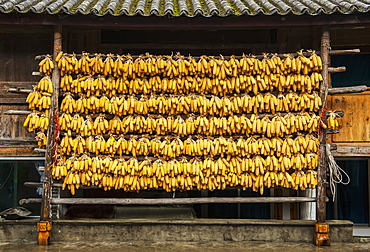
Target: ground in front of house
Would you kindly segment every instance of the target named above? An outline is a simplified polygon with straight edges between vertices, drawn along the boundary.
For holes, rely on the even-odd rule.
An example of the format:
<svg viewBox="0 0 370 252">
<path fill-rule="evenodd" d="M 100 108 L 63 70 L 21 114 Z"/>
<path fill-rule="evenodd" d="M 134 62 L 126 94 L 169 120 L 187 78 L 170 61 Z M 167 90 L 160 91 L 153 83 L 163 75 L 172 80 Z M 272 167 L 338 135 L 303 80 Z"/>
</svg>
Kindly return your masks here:
<svg viewBox="0 0 370 252">
<path fill-rule="evenodd" d="M 149 252 L 164 252 L 168 251 L 175 252 L 203 251 L 212 252 L 224 252 L 257 251 L 281 251 L 288 252 L 323 251 L 348 252 L 355 251 L 370 251 L 370 243 L 334 243 L 330 246 L 326 247 L 318 247 L 310 243 L 292 243 L 288 242 L 284 243 L 248 242 L 206 242 L 202 243 L 196 242 L 150 242 L 140 241 L 138 242 L 121 242 L 84 243 L 78 242 L 80 243 L 54 243 L 48 246 L 39 246 L 34 243 L 20 243 L 16 244 L 12 243 L 0 243 L 0 251 L 13 252 L 31 252 L 35 251 L 40 252 L 49 252 L 64 251 L 62 252 L 75 251 L 77 252 L 82 251 L 86 252 L 91 251 L 101 251 L 108 252 L 112 251 Z"/>
</svg>

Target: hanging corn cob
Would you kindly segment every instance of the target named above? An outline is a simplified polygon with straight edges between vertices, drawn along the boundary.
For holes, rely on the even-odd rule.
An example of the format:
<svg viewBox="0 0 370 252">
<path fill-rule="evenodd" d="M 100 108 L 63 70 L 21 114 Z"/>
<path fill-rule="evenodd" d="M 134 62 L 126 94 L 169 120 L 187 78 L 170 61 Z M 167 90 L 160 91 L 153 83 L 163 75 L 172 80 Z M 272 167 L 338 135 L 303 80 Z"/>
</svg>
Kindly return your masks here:
<svg viewBox="0 0 370 252">
<path fill-rule="evenodd" d="M 313 188 L 317 185 L 318 145 L 317 133 L 320 127 L 326 127 L 317 114 L 323 105 L 317 92 L 322 80 L 320 72 L 322 68 L 321 58 L 313 52 L 307 58 L 301 51 L 296 58 L 289 54 L 283 57 L 268 53 L 261 59 L 251 56 L 212 57 L 202 56 L 198 59 L 178 54 L 174 56 L 154 56 L 147 54 L 134 58 L 130 55 L 94 54 L 83 52 L 81 56 L 61 52 L 55 59 L 61 74 L 60 90 L 65 93 L 60 105 L 59 125 L 64 135 L 61 139 L 58 150 L 59 162 L 52 169 L 53 178 L 63 180 L 63 187 L 69 188 L 73 194 L 81 185 L 132 191 L 161 188 L 167 191 L 201 189 L 211 190 L 239 186 L 263 193 L 265 188 L 280 187 L 299 189 Z M 52 89 L 50 78 L 46 77 L 41 80 L 27 100 L 31 108 L 46 112 L 51 103 L 46 98 Z M 47 121 L 41 123 L 42 116 L 35 112 L 26 119 L 25 126 L 29 126 L 30 130 L 45 130 L 48 125 Z M 328 119 L 328 127 L 336 127 L 332 119 Z M 45 138 L 40 132 L 38 139 L 41 144 Z M 50 65 L 42 68 L 52 69 Z"/>
<path fill-rule="evenodd" d="M 316 171 L 309 169 L 307 170 L 297 169 L 291 174 L 287 172 L 288 169 L 278 169 L 270 164 L 268 159 L 263 159 L 260 155 L 250 159 L 235 157 L 229 159 L 221 158 L 216 159 L 208 158 L 201 160 L 196 158 L 189 160 L 184 158 L 165 161 L 161 159 L 154 161 L 148 159 L 141 161 L 134 158 L 127 160 L 121 158 L 115 159 L 108 156 L 101 156 L 91 157 L 85 154 L 79 157 L 72 156 L 66 160 L 60 160 L 58 165 L 53 168 L 52 173 L 55 178 L 60 179 L 64 179 L 63 187 L 69 187 L 72 192 L 81 185 L 102 187 L 106 190 L 115 189 L 121 189 L 133 191 L 162 188 L 167 191 L 200 189 L 225 189 L 226 187 L 241 186 L 245 189 L 250 187 L 255 191 L 259 191 L 263 194 L 264 187 L 269 188 L 275 186 L 297 189 L 315 188 L 317 184 L 317 175 Z"/>
</svg>

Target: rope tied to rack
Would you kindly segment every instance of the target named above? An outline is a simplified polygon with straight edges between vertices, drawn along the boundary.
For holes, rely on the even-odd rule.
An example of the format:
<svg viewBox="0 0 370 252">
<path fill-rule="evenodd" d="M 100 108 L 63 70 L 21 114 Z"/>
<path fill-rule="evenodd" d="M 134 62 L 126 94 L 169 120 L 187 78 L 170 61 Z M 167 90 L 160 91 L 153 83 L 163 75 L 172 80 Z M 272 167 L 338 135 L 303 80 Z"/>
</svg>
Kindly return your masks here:
<svg viewBox="0 0 370 252">
<path fill-rule="evenodd" d="M 330 144 L 326 144 L 326 156 L 328 164 L 329 172 L 329 179 L 330 189 L 333 195 L 333 201 L 335 200 L 335 196 L 336 192 L 335 183 L 340 183 L 344 185 L 348 185 L 350 182 L 350 178 L 348 174 L 336 163 L 334 158 L 330 150 Z M 346 176 L 347 180 L 345 183 L 343 180 L 344 176 L 345 178 Z"/>
</svg>

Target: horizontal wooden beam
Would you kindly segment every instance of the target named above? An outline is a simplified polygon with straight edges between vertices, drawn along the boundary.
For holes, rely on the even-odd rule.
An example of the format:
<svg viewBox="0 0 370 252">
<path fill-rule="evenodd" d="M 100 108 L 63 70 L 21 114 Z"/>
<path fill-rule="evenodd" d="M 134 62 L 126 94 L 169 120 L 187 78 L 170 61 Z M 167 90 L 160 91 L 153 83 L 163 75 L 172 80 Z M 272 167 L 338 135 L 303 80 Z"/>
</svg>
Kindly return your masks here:
<svg viewBox="0 0 370 252">
<path fill-rule="evenodd" d="M 23 185 L 27 187 L 42 187 L 42 183 L 40 182 L 24 182 Z M 88 186 L 80 185 L 80 189 L 103 189 L 102 187 L 96 186 Z M 243 189 L 242 186 L 234 186 L 232 187 L 228 186 L 224 189 L 227 190 L 232 190 Z M 62 183 L 57 182 L 53 182 L 53 184 L 52 186 L 56 188 L 60 188 L 62 187 Z M 144 160 L 144 157 L 135 157 L 139 160 Z M 157 189 L 160 190 L 162 189 Z M 198 189 L 193 189 L 196 190 Z"/>
<path fill-rule="evenodd" d="M 344 72 L 346 71 L 346 67 L 344 66 L 340 66 L 342 67 L 329 67 L 328 70 L 329 73 L 333 73 Z"/>
<path fill-rule="evenodd" d="M 365 85 L 358 85 L 360 86 L 343 87 L 334 88 L 330 88 L 328 89 L 328 93 L 329 95 L 338 94 L 355 93 L 360 93 L 365 91 L 369 88 Z"/>
<path fill-rule="evenodd" d="M 337 145 L 337 150 L 333 151 L 332 152 L 333 156 L 338 157 L 354 157 L 369 158 L 370 156 L 370 146 L 356 146 L 356 143 L 353 143 L 353 146 L 343 146 Z"/>
<path fill-rule="evenodd" d="M 32 138 L 8 138 L 0 137 L 0 141 L 20 141 L 24 142 L 33 141 L 36 139 Z"/>
<path fill-rule="evenodd" d="M 7 92 L 8 90 L 8 92 L 21 93 L 30 93 L 34 91 L 31 89 L 15 88 L 8 88 Z M 24 102 L 25 104 L 25 101 Z"/>
<path fill-rule="evenodd" d="M 361 52 L 360 49 L 348 49 L 346 50 L 330 50 L 329 53 L 331 55 L 337 55 L 352 54 L 360 53 Z"/>
<path fill-rule="evenodd" d="M 12 145 L 17 144 L 26 145 L 35 145 L 36 142 L 35 138 L 0 138 L 0 144 L 10 144 Z"/>
<path fill-rule="evenodd" d="M 38 146 L 36 145 L 34 141 L 33 144 L 27 144 L 19 142 L 17 143 L 8 142 L 4 142 L 0 144 L 0 157 L 35 157 L 44 156 L 44 154 L 38 153 L 34 151 L 34 148 Z"/>
<path fill-rule="evenodd" d="M 288 54 L 289 55 L 295 57 L 296 57 L 302 54 L 301 53 L 295 52 L 289 52 L 285 53 L 279 54 L 274 54 L 274 56 L 286 58 Z M 253 55 L 254 58 L 259 59 L 263 59 L 267 56 L 263 54 L 259 54 L 261 55 Z M 301 52 L 304 56 L 308 57 L 312 55 L 312 52 Z M 43 59 L 46 55 L 39 55 L 35 56 L 36 61 L 37 60 Z M 228 60 L 232 57 L 229 55 L 222 55 L 222 59 Z M 233 58 L 237 59 L 241 59 L 245 56 L 239 55 L 233 55 Z M 134 59 L 138 58 L 142 55 L 129 55 Z M 214 55 L 215 60 L 216 59 L 221 59 L 221 55 Z M 192 56 L 192 58 L 197 60 L 200 59 L 200 56 Z M 76 54 L 74 55 L 78 58 L 82 56 L 82 54 Z M 91 57 L 95 57 L 93 52 L 88 55 Z M 105 54 L 101 55 L 103 58 L 108 56 Z M 212 97 L 212 95 L 204 95 L 207 97 Z M 111 57 L 113 58 L 113 59 L 117 57 L 115 55 Z M 60 92 L 63 93 L 71 93 L 69 92 Z M 273 91 L 273 93 L 277 93 L 277 91 Z M 245 46 L 244 46 L 244 48 L 249 48 Z M 319 54 L 319 51 L 315 53 Z M 185 48 L 186 47 L 185 44 L 184 44 Z M 166 48 L 165 46 L 162 48 Z M 190 45 L 188 44 L 186 44 L 186 45 Z"/>
<path fill-rule="evenodd" d="M 10 97 L 0 97 L 0 104 L 27 104 L 26 101 L 25 95 L 24 97 L 16 97 L 18 98 Z"/>
<path fill-rule="evenodd" d="M 258 48 L 264 48 L 269 47 L 273 48 L 276 47 L 276 44 L 236 44 L 232 45 L 218 44 L 214 44 L 210 45 L 206 44 L 140 44 L 103 44 L 102 47 L 112 48 L 117 47 L 128 49 L 159 49 L 163 48 L 166 49 L 170 48 L 175 49 L 203 48 L 207 49 L 208 48 L 217 48 L 226 49 L 228 48 L 233 49 Z M 361 49 L 351 49 L 347 50 L 330 50 L 331 54 L 344 54 L 359 53 Z M 343 72 L 347 70 L 345 66 L 340 67 L 329 67 L 328 70 L 333 73 L 338 72 Z M 294 52 L 290 52 L 292 53 L 276 54 L 274 56 L 285 57 L 287 55 L 298 56 L 298 53 Z M 47 55 L 36 55 L 34 60 L 42 60 Z M 32 72 L 32 75 L 40 76 L 44 76 L 46 74 L 39 72 Z M 263 59 L 266 55 L 253 55 L 254 57 Z M 309 56 L 313 53 L 309 52 L 303 52 L 303 56 Z M 228 59 L 231 57 L 228 55 L 223 55 L 224 59 Z M 131 55 L 134 59 L 140 56 L 138 55 Z M 80 57 L 83 55 L 78 53 L 75 56 Z M 235 58 L 241 58 L 241 56 L 235 55 Z M 320 55 L 320 51 L 316 51 L 316 54 Z M 197 59 L 200 57 L 194 56 L 193 58 Z M 94 55 L 92 52 L 91 54 L 92 58 Z"/>
<path fill-rule="evenodd" d="M 27 111 L 13 110 L 9 110 L 7 111 L 3 114 L 10 115 L 27 115 L 32 113 L 32 111 Z"/>
<path fill-rule="evenodd" d="M 34 148 L 34 150 L 35 152 L 44 153 L 46 152 L 46 149 L 36 148 Z"/>
<path fill-rule="evenodd" d="M 38 83 L 34 81 L 0 81 L 0 85 L 4 85 L 19 86 L 28 86 L 32 87 L 30 86 L 35 85 Z"/>
<path fill-rule="evenodd" d="M 46 73 L 38 72 L 32 72 L 32 75 L 35 76 L 44 76 L 45 74 Z M 36 57 L 35 59 L 37 59 Z"/>
<path fill-rule="evenodd" d="M 24 182 L 23 185 L 27 187 L 42 187 L 42 183 L 40 182 Z M 100 187 L 96 186 L 87 186 L 81 185 L 80 188 L 83 189 L 101 189 Z M 61 188 L 62 186 L 62 184 L 60 183 L 53 183 L 53 187 L 57 188 Z"/>
<path fill-rule="evenodd" d="M 318 199 L 310 197 L 202 197 L 198 198 L 52 198 L 50 203 L 55 205 L 62 204 L 86 204 L 93 205 L 91 204 L 114 205 L 157 205 L 198 204 L 221 203 L 283 203 L 306 202 L 314 202 Z M 30 198 L 26 199 L 21 199 L 20 202 L 21 205 L 33 203 L 37 203 L 41 202 L 41 198 Z"/>
</svg>

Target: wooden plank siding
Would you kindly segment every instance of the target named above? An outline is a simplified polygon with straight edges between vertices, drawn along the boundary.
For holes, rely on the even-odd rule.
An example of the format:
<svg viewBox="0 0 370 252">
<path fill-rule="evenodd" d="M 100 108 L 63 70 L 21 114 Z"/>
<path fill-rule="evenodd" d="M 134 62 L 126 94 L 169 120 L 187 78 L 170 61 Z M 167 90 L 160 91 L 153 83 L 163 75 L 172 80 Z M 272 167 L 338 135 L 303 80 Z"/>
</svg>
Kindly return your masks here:
<svg viewBox="0 0 370 252">
<path fill-rule="evenodd" d="M 49 34 L 42 31 L 42 29 L 38 30 L 34 30 L 34 32 L 30 33 L 24 28 L 13 31 L 5 30 L 0 29 L 0 62 L 2 62 L 2 66 L 0 70 L 1 81 L 36 81 L 40 78 L 31 75 L 33 71 L 37 71 L 38 67 L 38 62 L 34 60 L 35 55 L 49 53 L 51 52 L 51 38 Z"/>
<path fill-rule="evenodd" d="M 37 81 L 1 81 L 0 79 L 0 106 L 1 106 L 5 104 L 14 104 L 12 105 L 18 104 L 22 105 L 26 104 L 27 93 L 24 93 L 8 92 L 9 87 L 10 88 L 25 89 L 33 89 L 33 86 L 37 84 Z"/>
<path fill-rule="evenodd" d="M 8 110 L 14 109 L 21 110 L 27 110 L 27 104 L 21 105 L 17 104 L 13 105 L 5 104 L 7 105 L 2 104 L 0 107 L 0 157 L 3 156 L 43 156 L 43 154 L 32 150 L 38 146 L 35 140 L 35 134 L 27 131 L 23 124 L 26 115 L 9 115 L 3 114 Z"/>
<path fill-rule="evenodd" d="M 344 117 L 339 119 L 339 121 L 341 128 L 339 134 L 335 134 L 330 136 L 327 143 L 333 143 L 337 145 L 337 150 L 331 152 L 337 157 L 343 157 L 370 158 L 370 127 L 369 122 L 370 112 L 370 90 L 363 93 L 348 94 L 344 95 L 340 94 L 331 96 L 329 100 L 328 109 L 331 110 L 344 110 Z M 370 28 L 369 24 L 364 23 L 360 25 L 337 25 L 331 27 L 331 43 L 333 49 L 348 49 L 359 48 L 362 53 L 370 53 L 370 43 L 369 36 Z"/>
<path fill-rule="evenodd" d="M 33 149 L 37 147 L 34 133 L 30 133 L 23 125 L 26 115 L 5 115 L 6 111 L 11 110 L 29 110 L 26 101 L 27 93 L 12 93 L 8 92 L 8 88 L 17 88 L 32 89 L 32 86 L 36 84 L 40 77 L 31 75 L 33 71 L 38 71 L 38 62 L 34 59 L 37 54 L 51 53 L 51 39 L 52 34 L 50 29 L 46 27 L 23 27 L 9 25 L 7 26 L 0 26 L 0 61 L 3 65 L 0 69 L 0 157 L 9 156 L 42 156 L 45 154 L 36 152 Z"/>
<path fill-rule="evenodd" d="M 339 119 L 339 121 L 341 128 L 339 134 L 335 134 L 331 136 L 331 142 L 336 144 L 339 146 L 370 146 L 370 100 L 370 90 L 360 93 L 354 94 L 350 94 L 334 95 L 330 96 L 328 107 L 329 110 L 341 110 L 345 112 L 344 117 Z"/>
</svg>

